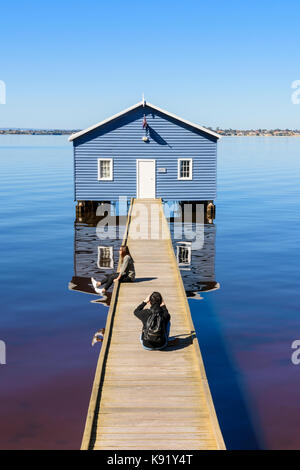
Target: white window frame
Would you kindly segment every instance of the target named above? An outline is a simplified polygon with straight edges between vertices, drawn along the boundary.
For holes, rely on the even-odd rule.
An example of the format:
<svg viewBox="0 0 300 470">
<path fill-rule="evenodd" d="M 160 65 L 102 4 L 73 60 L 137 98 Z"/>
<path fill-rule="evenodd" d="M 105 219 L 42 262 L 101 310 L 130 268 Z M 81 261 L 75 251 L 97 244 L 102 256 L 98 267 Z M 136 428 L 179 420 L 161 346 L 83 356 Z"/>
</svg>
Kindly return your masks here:
<svg viewBox="0 0 300 470">
<path fill-rule="evenodd" d="M 187 267 L 191 265 L 191 242 L 177 242 L 176 251 L 176 255 L 177 263 L 180 269 L 190 270 L 191 269 Z M 188 253 L 188 258 L 187 262 L 180 262 L 179 257 L 180 248 L 184 248 L 187 249 Z"/>
<path fill-rule="evenodd" d="M 98 254 L 97 265 L 99 269 L 108 270 L 113 269 L 114 267 L 114 259 L 113 246 L 98 246 Z M 101 250 L 103 249 L 107 249 L 109 250 L 110 258 L 110 265 L 108 266 L 102 266 L 100 262 L 101 260 Z"/>
<path fill-rule="evenodd" d="M 113 179 L 113 159 L 111 158 L 98 158 L 98 181 L 112 181 Z M 102 161 L 109 161 L 110 163 L 110 177 L 105 177 L 105 178 L 100 176 L 100 162 Z"/>
<path fill-rule="evenodd" d="M 179 159 L 178 160 L 178 170 L 177 179 L 180 180 L 192 180 L 193 178 L 193 159 L 191 158 L 181 158 Z M 182 161 L 189 161 L 190 163 L 190 176 L 188 177 L 181 177 L 180 174 L 180 162 Z"/>
</svg>

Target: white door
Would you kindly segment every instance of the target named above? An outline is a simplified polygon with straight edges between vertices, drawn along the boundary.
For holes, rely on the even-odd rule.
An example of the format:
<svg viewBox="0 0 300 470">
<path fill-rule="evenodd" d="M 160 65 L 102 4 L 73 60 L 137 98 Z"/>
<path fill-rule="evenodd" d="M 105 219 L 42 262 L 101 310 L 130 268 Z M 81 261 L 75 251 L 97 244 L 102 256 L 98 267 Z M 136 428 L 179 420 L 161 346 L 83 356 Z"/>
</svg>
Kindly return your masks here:
<svg viewBox="0 0 300 470">
<path fill-rule="evenodd" d="M 156 183 L 155 178 L 155 160 L 148 160 L 144 159 L 142 160 L 137 160 L 137 198 L 149 199 L 155 198 L 156 195 L 155 188 Z"/>
</svg>

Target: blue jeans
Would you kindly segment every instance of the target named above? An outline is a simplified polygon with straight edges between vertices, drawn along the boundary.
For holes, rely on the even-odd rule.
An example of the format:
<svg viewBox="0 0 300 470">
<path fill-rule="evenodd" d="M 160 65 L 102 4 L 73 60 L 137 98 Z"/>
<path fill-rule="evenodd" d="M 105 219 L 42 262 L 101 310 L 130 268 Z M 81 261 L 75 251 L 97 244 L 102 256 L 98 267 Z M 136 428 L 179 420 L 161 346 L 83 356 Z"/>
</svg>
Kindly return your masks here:
<svg viewBox="0 0 300 470">
<path fill-rule="evenodd" d="M 166 341 L 164 345 L 158 348 L 151 348 L 144 346 L 142 339 L 142 334 L 140 337 L 140 341 L 144 349 L 150 351 L 157 350 L 161 350 L 165 348 L 167 346 L 169 337 L 171 322 L 168 322 L 167 326 L 166 327 Z"/>
</svg>

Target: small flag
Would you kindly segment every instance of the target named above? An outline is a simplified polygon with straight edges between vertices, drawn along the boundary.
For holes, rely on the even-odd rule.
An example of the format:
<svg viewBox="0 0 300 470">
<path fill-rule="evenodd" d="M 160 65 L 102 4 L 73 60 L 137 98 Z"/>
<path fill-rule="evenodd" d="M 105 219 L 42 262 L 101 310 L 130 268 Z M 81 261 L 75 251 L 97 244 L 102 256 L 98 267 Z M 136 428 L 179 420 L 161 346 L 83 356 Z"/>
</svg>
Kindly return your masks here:
<svg viewBox="0 0 300 470">
<path fill-rule="evenodd" d="M 146 120 L 146 116 L 144 115 L 143 123 L 143 127 L 142 125 L 143 129 L 146 129 L 148 126 L 148 124 Z"/>
</svg>

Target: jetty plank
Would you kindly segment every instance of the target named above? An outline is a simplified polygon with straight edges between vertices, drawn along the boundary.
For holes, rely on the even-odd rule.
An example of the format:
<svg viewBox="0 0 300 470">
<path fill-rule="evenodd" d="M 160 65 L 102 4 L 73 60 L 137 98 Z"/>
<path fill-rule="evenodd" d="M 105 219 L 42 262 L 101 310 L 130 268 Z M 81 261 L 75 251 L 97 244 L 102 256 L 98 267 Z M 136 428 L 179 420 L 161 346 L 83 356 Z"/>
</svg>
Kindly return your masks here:
<svg viewBox="0 0 300 470">
<path fill-rule="evenodd" d="M 173 250 L 169 228 L 164 214 L 161 200 L 132 200 L 128 217 L 123 243 L 127 243 L 135 262 L 137 283 L 115 285 L 106 326 L 106 331 L 97 366 L 81 449 L 85 450 L 144 449 L 226 449 L 214 408 L 196 335 L 182 281 Z M 139 341 L 142 323 L 133 315 L 134 308 L 149 294 L 155 290 L 161 292 L 171 316 L 171 326 L 170 337 L 180 336 L 179 346 L 171 346 L 162 351 L 145 351 Z"/>
</svg>

